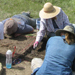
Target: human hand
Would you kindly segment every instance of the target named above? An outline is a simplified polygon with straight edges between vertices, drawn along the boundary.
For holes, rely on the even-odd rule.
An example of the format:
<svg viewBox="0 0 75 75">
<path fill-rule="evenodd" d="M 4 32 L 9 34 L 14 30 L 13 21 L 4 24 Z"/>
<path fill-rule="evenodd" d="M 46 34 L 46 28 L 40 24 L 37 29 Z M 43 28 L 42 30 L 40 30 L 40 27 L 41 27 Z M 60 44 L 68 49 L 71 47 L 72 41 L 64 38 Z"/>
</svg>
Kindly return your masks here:
<svg viewBox="0 0 75 75">
<path fill-rule="evenodd" d="M 33 45 L 33 49 L 35 49 L 38 45 L 39 42 L 37 40 Z"/>
</svg>

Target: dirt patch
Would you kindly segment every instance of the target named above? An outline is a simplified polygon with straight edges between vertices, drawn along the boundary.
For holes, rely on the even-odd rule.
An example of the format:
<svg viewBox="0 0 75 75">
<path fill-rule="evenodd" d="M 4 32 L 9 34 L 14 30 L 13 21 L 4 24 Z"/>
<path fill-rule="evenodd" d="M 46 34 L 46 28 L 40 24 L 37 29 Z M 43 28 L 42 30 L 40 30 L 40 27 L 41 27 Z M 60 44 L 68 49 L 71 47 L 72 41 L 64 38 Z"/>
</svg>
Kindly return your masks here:
<svg viewBox="0 0 75 75">
<path fill-rule="evenodd" d="M 30 46 L 31 48 L 31 44 L 32 46 L 35 40 L 35 37 L 31 36 L 28 36 L 22 35 L 20 36 L 15 38 L 13 37 L 7 38 L 5 39 L 0 41 L 0 53 L 5 55 L 7 50 L 9 49 L 13 52 L 15 48 L 15 55 L 13 56 L 16 56 L 20 54 L 23 54 Z"/>
<path fill-rule="evenodd" d="M 31 75 L 32 71 L 31 70 L 31 66 L 30 68 L 31 64 L 31 60 L 35 57 L 38 57 L 44 59 L 45 51 L 46 44 L 47 40 L 47 39 L 45 36 L 44 38 L 35 50 L 33 50 L 33 44 L 35 40 L 36 36 L 30 35 L 21 35 L 21 36 L 14 38 L 15 37 L 10 37 L 6 36 L 5 39 L 0 41 L 0 62 L 2 63 L 3 67 L 3 74 L 1 75 L 11 75 L 9 74 L 14 75 Z M 13 60 L 18 58 L 22 59 L 22 62 L 18 64 L 14 65 L 13 65 L 11 69 L 7 69 L 5 63 L 5 59 L 6 59 L 5 55 L 7 50 L 9 49 L 12 50 L 13 53 L 15 45 L 16 47 L 16 49 L 15 54 L 13 58 Z"/>
<path fill-rule="evenodd" d="M 35 40 L 35 36 L 27 35 L 23 35 L 15 38 L 13 37 L 6 37 L 6 39 L 0 41 L 0 54 L 1 52 L 0 57 L 0 62 L 1 62 L 3 66 L 3 70 L 2 75 L 31 75 L 32 72 L 31 67 L 31 60 L 35 57 L 42 58 L 43 60 L 45 55 L 45 51 L 47 39 L 45 36 L 43 39 L 36 49 L 34 50 L 33 51 L 33 47 L 32 47 Z M 21 63 L 13 65 L 12 64 L 12 68 L 11 69 L 7 69 L 5 64 L 5 60 L 6 60 L 5 54 L 8 49 L 11 49 L 13 51 L 15 46 L 16 46 L 16 50 L 13 60 L 18 59 L 16 58 L 20 58 L 22 60 Z M 75 72 L 73 72 L 74 74 L 75 75 Z"/>
</svg>

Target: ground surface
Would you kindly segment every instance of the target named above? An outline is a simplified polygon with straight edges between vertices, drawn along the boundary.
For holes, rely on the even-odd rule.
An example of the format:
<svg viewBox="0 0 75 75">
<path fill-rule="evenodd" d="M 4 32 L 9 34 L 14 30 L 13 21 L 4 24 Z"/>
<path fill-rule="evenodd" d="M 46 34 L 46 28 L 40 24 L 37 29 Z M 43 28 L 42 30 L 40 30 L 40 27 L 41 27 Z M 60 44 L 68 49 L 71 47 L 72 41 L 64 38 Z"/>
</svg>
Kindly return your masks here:
<svg viewBox="0 0 75 75">
<path fill-rule="evenodd" d="M 40 44 L 38 46 L 34 51 L 33 48 L 34 47 L 32 47 L 35 40 L 36 33 L 32 33 L 34 34 L 24 35 L 22 35 L 18 37 L 14 38 L 15 37 L 6 36 L 5 39 L 0 41 L 0 62 L 1 62 L 3 66 L 3 70 L 2 75 L 31 75 L 32 71 L 31 70 L 31 60 L 35 57 L 41 58 L 44 59 L 45 54 L 45 50 L 47 39 L 48 38 L 44 37 Z M 11 69 L 7 69 L 5 63 L 6 58 L 5 55 L 7 50 L 9 49 L 13 52 L 14 51 L 14 47 L 16 47 L 16 49 L 15 53 L 13 57 L 13 62 L 15 59 L 19 59 L 18 58 L 22 60 L 21 63 L 13 65 L 12 64 L 12 68 Z M 75 73 L 73 74 L 74 75 L 75 75 Z"/>
<path fill-rule="evenodd" d="M 22 35 L 18 37 L 14 38 L 15 37 L 6 36 L 5 39 L 0 41 L 0 62 L 2 63 L 3 67 L 3 71 L 2 75 L 31 75 L 32 71 L 31 70 L 31 63 L 30 63 L 32 59 L 32 58 L 37 57 L 39 57 L 43 59 L 45 54 L 45 47 L 47 38 L 45 36 L 44 39 L 42 41 L 34 51 L 32 47 L 32 46 L 35 40 L 35 36 L 36 34 L 35 32 L 33 36 L 33 34 L 29 35 Z M 5 63 L 5 58 L 6 60 L 5 55 L 7 50 L 9 49 L 13 52 L 14 51 L 14 47 L 16 47 L 16 49 L 15 53 L 13 57 L 13 61 L 14 60 L 18 58 L 22 59 L 22 62 L 18 64 L 14 65 L 13 65 L 11 69 L 7 69 Z"/>
</svg>

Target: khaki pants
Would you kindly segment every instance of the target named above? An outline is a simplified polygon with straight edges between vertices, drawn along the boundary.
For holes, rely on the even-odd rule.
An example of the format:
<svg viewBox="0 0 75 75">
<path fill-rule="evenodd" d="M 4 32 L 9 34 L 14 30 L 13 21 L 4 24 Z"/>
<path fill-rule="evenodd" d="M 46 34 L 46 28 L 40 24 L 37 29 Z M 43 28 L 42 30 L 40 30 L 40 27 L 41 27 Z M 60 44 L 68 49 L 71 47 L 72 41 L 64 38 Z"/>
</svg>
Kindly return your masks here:
<svg viewBox="0 0 75 75">
<path fill-rule="evenodd" d="M 40 68 L 43 62 L 44 61 L 40 58 L 33 58 L 31 62 L 31 68 L 33 73 L 34 69 L 38 68 L 39 66 Z"/>
</svg>

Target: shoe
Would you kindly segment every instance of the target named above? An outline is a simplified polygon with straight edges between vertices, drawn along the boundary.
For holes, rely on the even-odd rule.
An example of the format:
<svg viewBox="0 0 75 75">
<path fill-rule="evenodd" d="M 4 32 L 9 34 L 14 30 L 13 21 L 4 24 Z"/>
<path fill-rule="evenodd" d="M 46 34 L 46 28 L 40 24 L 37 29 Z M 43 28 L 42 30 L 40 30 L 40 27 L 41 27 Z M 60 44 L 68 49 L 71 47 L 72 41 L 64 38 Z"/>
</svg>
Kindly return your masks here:
<svg viewBox="0 0 75 75">
<path fill-rule="evenodd" d="M 24 13 L 26 13 L 30 15 L 30 14 L 29 10 L 28 12 L 22 11 L 21 14 Z"/>
<path fill-rule="evenodd" d="M 31 68 L 33 73 L 34 69 L 38 68 L 39 66 L 40 68 L 43 62 L 44 61 L 40 58 L 33 58 L 31 62 Z"/>
</svg>

